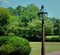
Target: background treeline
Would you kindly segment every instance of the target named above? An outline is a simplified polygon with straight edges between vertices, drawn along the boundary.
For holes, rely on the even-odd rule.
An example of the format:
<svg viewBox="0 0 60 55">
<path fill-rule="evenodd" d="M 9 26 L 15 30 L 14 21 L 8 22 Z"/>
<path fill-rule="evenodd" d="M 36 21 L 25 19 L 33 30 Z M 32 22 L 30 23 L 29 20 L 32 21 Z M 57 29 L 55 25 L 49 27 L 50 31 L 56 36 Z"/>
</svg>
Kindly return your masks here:
<svg viewBox="0 0 60 55">
<path fill-rule="evenodd" d="M 37 40 L 41 37 L 42 31 L 41 33 L 42 29 L 42 18 L 39 19 L 39 17 L 37 15 L 38 12 L 40 12 L 40 8 L 39 8 L 33 4 L 31 4 L 25 7 L 24 6 L 20 6 L 20 5 L 15 8 L 11 7 L 7 8 L 4 8 L 0 7 L 0 36 L 19 36 L 25 38 L 29 40 Z M 60 35 L 60 19 L 58 18 L 52 17 L 54 18 L 48 17 L 45 16 L 45 36 L 56 35 Z"/>
</svg>

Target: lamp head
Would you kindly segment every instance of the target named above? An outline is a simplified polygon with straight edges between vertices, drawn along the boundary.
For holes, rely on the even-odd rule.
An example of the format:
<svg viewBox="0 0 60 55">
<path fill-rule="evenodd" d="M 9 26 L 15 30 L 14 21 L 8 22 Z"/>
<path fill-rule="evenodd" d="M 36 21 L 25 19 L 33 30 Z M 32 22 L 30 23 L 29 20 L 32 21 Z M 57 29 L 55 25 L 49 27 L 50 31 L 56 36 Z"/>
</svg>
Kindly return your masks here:
<svg viewBox="0 0 60 55">
<path fill-rule="evenodd" d="M 44 5 L 41 5 L 41 8 L 39 14 L 38 12 L 38 16 L 39 18 L 42 14 L 46 15 L 44 14 L 48 14 L 44 8 Z"/>
</svg>

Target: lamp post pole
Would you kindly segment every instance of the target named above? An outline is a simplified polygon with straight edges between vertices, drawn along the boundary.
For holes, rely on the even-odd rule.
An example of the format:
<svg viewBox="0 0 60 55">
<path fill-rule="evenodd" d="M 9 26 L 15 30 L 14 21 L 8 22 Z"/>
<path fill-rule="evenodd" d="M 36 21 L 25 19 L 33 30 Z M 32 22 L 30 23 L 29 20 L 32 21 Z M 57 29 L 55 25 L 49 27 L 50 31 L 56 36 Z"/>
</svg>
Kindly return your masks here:
<svg viewBox="0 0 60 55">
<path fill-rule="evenodd" d="M 44 14 L 48 14 L 49 13 L 42 11 L 44 10 L 44 6 L 42 4 L 41 8 L 41 12 L 38 13 L 39 18 L 41 16 L 39 16 L 41 13 L 42 17 L 42 44 L 41 51 L 41 55 L 45 55 L 45 42 L 44 44 L 45 40 L 44 34 L 45 36 L 44 29 Z"/>
<path fill-rule="evenodd" d="M 42 12 L 42 48 L 41 49 L 42 53 L 41 51 L 42 55 L 45 55 L 45 47 L 44 44 L 45 46 L 44 41 L 45 43 L 44 34 L 45 34 L 44 31 L 44 14 Z M 42 9 L 44 9 L 43 5 L 41 8 Z"/>
</svg>

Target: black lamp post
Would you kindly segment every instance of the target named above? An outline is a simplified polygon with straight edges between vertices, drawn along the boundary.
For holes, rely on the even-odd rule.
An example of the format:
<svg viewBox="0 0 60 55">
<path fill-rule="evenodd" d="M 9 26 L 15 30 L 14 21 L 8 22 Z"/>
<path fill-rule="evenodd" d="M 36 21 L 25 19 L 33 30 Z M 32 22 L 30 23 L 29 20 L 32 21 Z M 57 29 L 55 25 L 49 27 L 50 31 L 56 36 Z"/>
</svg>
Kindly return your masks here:
<svg viewBox="0 0 60 55">
<path fill-rule="evenodd" d="M 38 13 L 38 16 L 42 15 L 42 43 L 41 54 L 44 55 L 45 55 L 45 46 L 44 41 L 45 43 L 44 31 L 44 14 L 49 14 L 46 12 L 44 12 L 44 6 L 42 4 L 41 8 L 41 12 Z"/>
</svg>

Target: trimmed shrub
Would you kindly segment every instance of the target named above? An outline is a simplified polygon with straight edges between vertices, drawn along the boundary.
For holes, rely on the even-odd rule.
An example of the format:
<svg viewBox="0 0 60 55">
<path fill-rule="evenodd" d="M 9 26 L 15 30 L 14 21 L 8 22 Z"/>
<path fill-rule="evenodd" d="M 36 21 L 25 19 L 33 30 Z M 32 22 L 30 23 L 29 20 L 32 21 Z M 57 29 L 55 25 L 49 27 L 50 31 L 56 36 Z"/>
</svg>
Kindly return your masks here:
<svg viewBox="0 0 60 55">
<path fill-rule="evenodd" d="M 7 37 L 0 37 L 0 55 L 29 55 L 31 51 L 31 48 L 29 42 L 25 39 L 18 37 L 11 37 L 5 36 Z"/>
<path fill-rule="evenodd" d="M 47 42 L 51 42 L 51 39 L 53 38 L 45 38 L 46 43 Z"/>
<path fill-rule="evenodd" d="M 60 42 L 60 37 L 55 37 L 51 38 L 45 38 L 45 41 L 48 42 Z"/>
<path fill-rule="evenodd" d="M 53 42 L 60 42 L 60 38 L 59 37 L 55 37 L 50 40 Z"/>
</svg>

